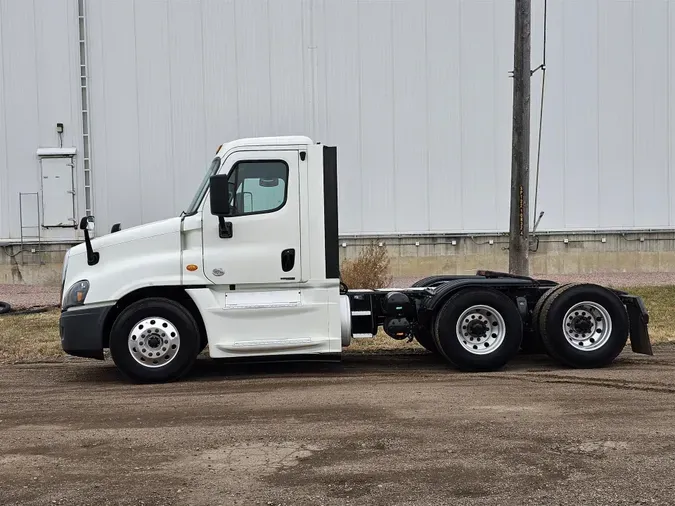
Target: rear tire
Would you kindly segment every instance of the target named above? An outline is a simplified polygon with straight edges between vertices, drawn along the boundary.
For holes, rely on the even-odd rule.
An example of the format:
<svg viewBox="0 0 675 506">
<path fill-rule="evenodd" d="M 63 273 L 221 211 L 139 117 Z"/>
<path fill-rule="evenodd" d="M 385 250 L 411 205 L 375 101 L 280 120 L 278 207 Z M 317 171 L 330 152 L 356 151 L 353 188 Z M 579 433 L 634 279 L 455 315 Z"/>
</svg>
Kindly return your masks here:
<svg viewBox="0 0 675 506">
<path fill-rule="evenodd" d="M 629 330 L 629 323 L 626 308 L 618 297 L 608 289 L 592 284 L 571 284 L 563 287 L 546 300 L 542 307 L 539 324 L 541 338 L 549 355 L 558 361 L 568 366 L 578 368 L 594 368 L 609 365 L 620 354 L 627 342 Z"/>
<path fill-rule="evenodd" d="M 164 382 L 178 379 L 190 370 L 199 352 L 200 347 L 200 336 L 198 324 L 188 310 L 177 302 L 164 298 L 149 298 L 135 302 L 121 312 L 113 324 L 110 336 L 110 354 L 116 365 L 125 376 L 137 382 Z"/>
<path fill-rule="evenodd" d="M 415 338 L 419 344 L 423 347 L 428 351 L 436 355 L 440 355 L 438 348 L 437 348 L 432 335 L 430 331 L 423 327 L 419 327 L 415 334 Z"/>
<path fill-rule="evenodd" d="M 462 370 L 473 371 L 493 371 L 501 368 L 518 353 L 522 338 L 522 321 L 515 303 L 501 292 L 488 289 L 468 289 L 453 295 L 442 307 L 436 315 L 433 335 L 435 343 L 440 353 L 451 363 Z"/>
<path fill-rule="evenodd" d="M 525 354 L 546 354 L 547 352 L 543 344 L 540 333 L 540 321 L 541 311 L 544 304 L 551 296 L 566 285 L 557 285 L 546 291 L 539 299 L 535 305 L 532 314 L 529 329 L 524 332 L 523 340 L 521 344 L 521 351 Z"/>
<path fill-rule="evenodd" d="M 435 343 L 432 333 L 432 329 L 424 327 L 419 327 L 415 333 L 415 338 L 418 343 L 428 351 L 436 355 L 441 355 Z M 438 275 L 434 275 L 419 280 L 412 284 L 411 287 L 427 287 L 435 284 L 442 283 L 446 276 Z"/>
</svg>

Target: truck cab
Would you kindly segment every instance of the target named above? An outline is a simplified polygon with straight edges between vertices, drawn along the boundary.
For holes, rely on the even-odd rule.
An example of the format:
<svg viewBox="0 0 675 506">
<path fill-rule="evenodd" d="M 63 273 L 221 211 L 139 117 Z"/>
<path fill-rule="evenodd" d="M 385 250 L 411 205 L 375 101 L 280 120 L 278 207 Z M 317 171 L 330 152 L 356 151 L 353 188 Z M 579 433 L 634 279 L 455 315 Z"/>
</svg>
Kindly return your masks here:
<svg viewBox="0 0 675 506">
<path fill-rule="evenodd" d="M 104 348 L 110 347 L 113 359 L 124 353 L 140 367 L 166 372 L 180 357 L 182 347 L 207 348 L 213 358 L 288 354 L 341 353 L 345 325 L 340 315 L 348 319 L 346 294 L 341 296 L 338 259 L 336 149 L 316 144 L 306 137 L 240 139 L 219 147 L 190 205 L 180 216 L 108 234 L 76 246 L 67 253 L 64 263 L 64 293 L 61 323 L 63 348 L 74 355 L 102 358 Z M 110 334 L 128 334 L 121 351 L 116 350 Z"/>
<path fill-rule="evenodd" d="M 353 337 L 373 337 L 381 326 L 393 339 L 416 339 L 431 351 L 464 368 L 490 370 L 500 367 L 519 350 L 526 334 L 547 343 L 551 307 L 539 302 L 577 293 L 550 281 L 483 272 L 470 276 L 435 276 L 406 289 L 348 290 L 339 279 L 337 148 L 317 144 L 305 136 L 241 139 L 220 145 L 188 207 L 177 217 L 122 230 L 115 226 L 111 233 L 91 239 L 92 217 L 82 219 L 86 242 L 70 249 L 64 259 L 60 329 L 63 349 L 71 355 L 102 359 L 106 348 L 119 369 L 133 381 L 166 381 L 184 376 L 204 348 L 213 359 L 278 355 L 339 354 Z M 587 299 L 595 305 L 579 306 L 585 317 L 563 321 L 584 335 L 567 341 L 573 353 L 581 353 L 584 364 L 614 360 L 621 341 L 626 342 L 630 323 L 635 333 L 634 350 L 651 353 L 646 327 L 646 311 L 638 298 L 599 287 L 585 288 L 557 313 Z M 602 332 L 614 344 L 599 357 L 583 351 L 591 349 Z M 553 345 L 554 355 L 568 357 Z M 540 321 L 545 308 L 547 322 Z"/>
</svg>

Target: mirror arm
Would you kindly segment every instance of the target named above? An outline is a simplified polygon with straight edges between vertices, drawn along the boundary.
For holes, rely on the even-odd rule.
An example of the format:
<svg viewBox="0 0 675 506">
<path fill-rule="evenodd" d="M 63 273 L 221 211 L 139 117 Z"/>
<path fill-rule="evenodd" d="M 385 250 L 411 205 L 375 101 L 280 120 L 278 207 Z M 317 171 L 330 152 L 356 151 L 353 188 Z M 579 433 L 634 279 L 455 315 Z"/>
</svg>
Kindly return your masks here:
<svg viewBox="0 0 675 506">
<path fill-rule="evenodd" d="M 218 216 L 219 228 L 219 238 L 233 238 L 233 229 L 232 222 L 226 222 L 223 216 Z"/>
<path fill-rule="evenodd" d="M 95 265 L 99 262 L 100 256 L 99 252 L 94 252 L 91 242 L 91 238 L 89 232 L 88 224 L 94 220 L 93 216 L 84 216 L 80 222 L 80 229 L 84 231 L 84 236 L 86 249 L 87 263 L 91 266 Z"/>
<path fill-rule="evenodd" d="M 86 248 L 87 261 L 88 265 L 92 266 L 95 265 L 99 262 L 100 256 L 99 252 L 94 252 L 91 242 L 89 231 L 86 227 L 84 231 L 85 244 Z"/>
</svg>

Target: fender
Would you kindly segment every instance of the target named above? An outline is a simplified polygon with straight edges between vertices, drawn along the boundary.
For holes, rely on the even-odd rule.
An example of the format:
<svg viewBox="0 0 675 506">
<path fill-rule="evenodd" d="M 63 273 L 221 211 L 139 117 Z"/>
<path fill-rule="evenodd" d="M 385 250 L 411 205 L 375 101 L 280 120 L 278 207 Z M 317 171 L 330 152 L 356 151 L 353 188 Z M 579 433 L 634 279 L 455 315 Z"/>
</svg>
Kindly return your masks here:
<svg viewBox="0 0 675 506">
<path fill-rule="evenodd" d="M 469 278 L 457 279 L 443 283 L 435 288 L 434 295 L 424 301 L 423 305 L 425 310 L 433 314 L 454 294 L 466 288 L 490 288 L 500 290 L 504 290 L 524 288 L 531 288 L 541 286 L 536 281 L 532 280 L 516 278 L 492 278 L 477 277 Z M 542 287 L 548 289 L 550 286 Z"/>
<path fill-rule="evenodd" d="M 430 276 L 417 281 L 410 286 L 415 287 L 434 287 L 450 281 L 453 281 L 458 279 L 477 278 L 481 278 L 481 276 L 476 275 L 472 276 L 454 275 L 433 275 L 435 276 Z"/>
<path fill-rule="evenodd" d="M 512 289 L 516 289 L 527 288 L 531 290 L 537 287 L 543 293 L 550 286 L 541 286 L 537 281 L 528 279 L 506 277 L 502 278 L 488 278 L 480 276 L 457 278 L 451 279 L 448 275 L 447 281 L 443 282 L 436 279 L 428 281 L 436 285 L 430 287 L 434 292 L 432 296 L 424 298 L 418 308 L 418 320 L 420 325 L 426 328 L 430 328 L 433 318 L 449 298 L 456 293 L 462 290 L 472 288 L 489 288 L 506 291 Z M 520 305 L 518 301 L 514 301 L 518 305 L 520 310 Z"/>
</svg>

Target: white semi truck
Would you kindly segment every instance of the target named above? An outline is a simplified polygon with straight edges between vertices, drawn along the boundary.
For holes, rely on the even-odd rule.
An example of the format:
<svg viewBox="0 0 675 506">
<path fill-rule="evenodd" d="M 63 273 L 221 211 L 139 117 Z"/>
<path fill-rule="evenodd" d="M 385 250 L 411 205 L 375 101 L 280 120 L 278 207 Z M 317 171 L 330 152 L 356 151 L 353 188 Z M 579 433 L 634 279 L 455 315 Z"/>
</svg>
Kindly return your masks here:
<svg viewBox="0 0 675 506">
<path fill-rule="evenodd" d="M 486 271 L 464 276 L 435 276 L 418 281 L 411 288 L 374 290 L 350 289 L 341 282 L 339 268 L 337 150 L 300 136 L 242 139 L 220 145 L 189 207 L 178 217 L 123 230 L 116 224 L 109 234 L 90 239 L 93 217 L 82 218 L 85 242 L 70 249 L 64 260 L 60 328 L 62 348 L 71 355 L 103 359 L 106 348 L 119 369 L 133 381 L 173 381 L 189 371 L 199 353 L 207 347 L 212 358 L 340 354 L 353 338 L 372 338 L 380 328 L 394 339 L 413 339 L 460 369 L 489 371 L 501 368 L 523 348 L 540 347 L 558 361 L 571 367 L 600 367 L 612 362 L 630 339 L 634 353 L 653 354 L 648 333 L 648 314 L 640 297 L 592 284 L 558 284 L 550 281 Z"/>
</svg>

